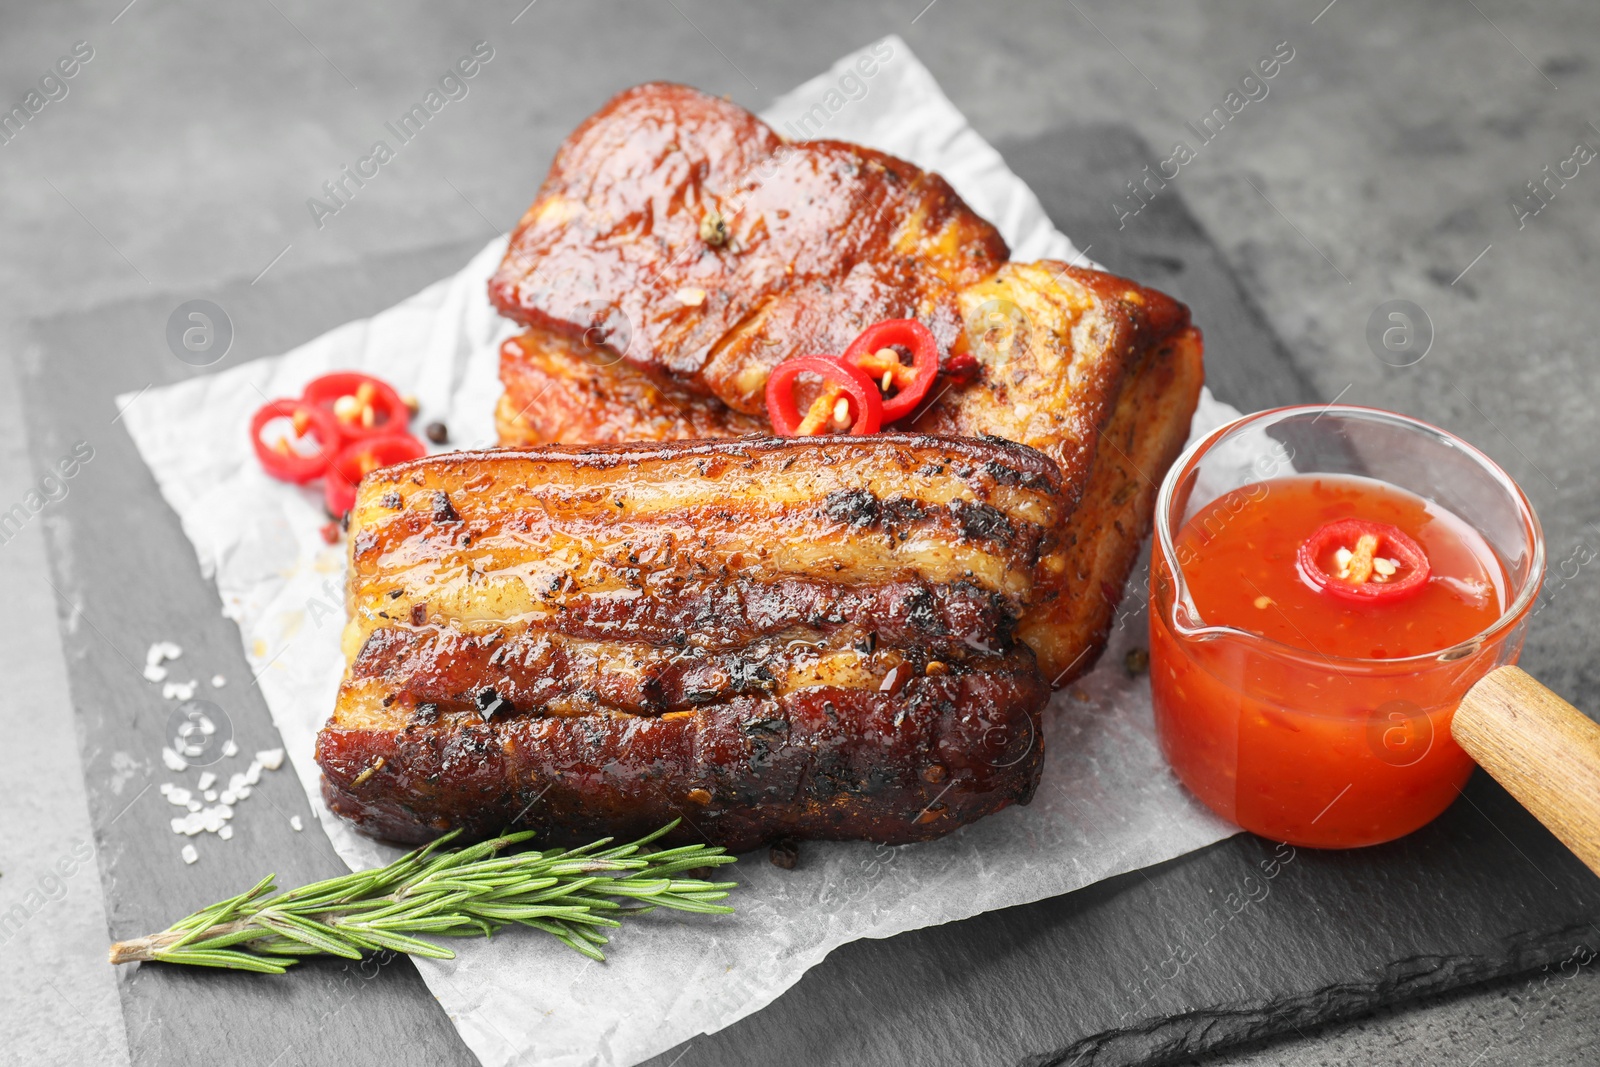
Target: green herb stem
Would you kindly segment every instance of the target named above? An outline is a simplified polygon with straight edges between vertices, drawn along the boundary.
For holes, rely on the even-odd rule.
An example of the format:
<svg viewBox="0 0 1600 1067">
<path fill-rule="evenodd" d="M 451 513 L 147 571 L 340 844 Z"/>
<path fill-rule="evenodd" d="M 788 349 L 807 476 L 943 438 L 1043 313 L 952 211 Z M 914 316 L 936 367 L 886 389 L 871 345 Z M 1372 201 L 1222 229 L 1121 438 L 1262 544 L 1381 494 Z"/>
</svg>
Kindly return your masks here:
<svg viewBox="0 0 1600 1067">
<path fill-rule="evenodd" d="M 346 874 L 275 894 L 272 874 L 246 892 L 197 911 L 162 932 L 111 945 L 111 963 L 151 961 L 281 974 L 300 957 L 322 954 L 355 959 L 383 949 L 436 958 L 453 958 L 452 951 L 415 935 L 454 937 L 488 936 L 512 923 L 543 931 L 583 955 L 603 962 L 604 928 L 621 926 L 619 920 L 661 907 L 690 913 L 725 914 L 734 910 L 720 902 L 736 884 L 681 877 L 684 872 L 736 862 L 720 847 L 695 845 L 656 850 L 649 846 L 678 825 L 676 821 L 633 843 L 612 847 L 610 837 L 576 849 L 514 850 L 535 835 L 521 831 L 453 850 L 445 847 L 456 835 L 455 831 L 380 868 Z"/>
</svg>

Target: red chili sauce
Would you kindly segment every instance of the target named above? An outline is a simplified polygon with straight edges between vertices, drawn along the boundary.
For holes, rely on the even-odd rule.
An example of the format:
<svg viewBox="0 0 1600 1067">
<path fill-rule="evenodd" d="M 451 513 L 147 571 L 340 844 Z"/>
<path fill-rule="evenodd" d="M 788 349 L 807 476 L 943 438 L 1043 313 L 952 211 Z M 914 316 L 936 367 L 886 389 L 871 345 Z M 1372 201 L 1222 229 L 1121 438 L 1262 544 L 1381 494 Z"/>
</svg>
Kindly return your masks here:
<svg viewBox="0 0 1600 1067">
<path fill-rule="evenodd" d="M 1429 822 L 1451 803 L 1473 766 L 1449 735 L 1450 716 L 1471 681 L 1466 668 L 1435 656 L 1490 628 L 1501 616 L 1509 586 L 1505 570 L 1482 536 L 1459 517 L 1420 497 L 1378 481 L 1348 476 L 1302 475 L 1269 480 L 1234 490 L 1198 510 L 1174 537 L 1175 559 L 1197 616 L 1185 625 L 1232 628 L 1244 633 L 1203 639 L 1174 630 L 1170 610 L 1178 585 L 1158 545 L 1153 569 L 1152 680 L 1157 726 L 1165 754 L 1183 782 L 1215 812 L 1261 835 L 1311 847 L 1348 847 L 1390 840 Z"/>
</svg>

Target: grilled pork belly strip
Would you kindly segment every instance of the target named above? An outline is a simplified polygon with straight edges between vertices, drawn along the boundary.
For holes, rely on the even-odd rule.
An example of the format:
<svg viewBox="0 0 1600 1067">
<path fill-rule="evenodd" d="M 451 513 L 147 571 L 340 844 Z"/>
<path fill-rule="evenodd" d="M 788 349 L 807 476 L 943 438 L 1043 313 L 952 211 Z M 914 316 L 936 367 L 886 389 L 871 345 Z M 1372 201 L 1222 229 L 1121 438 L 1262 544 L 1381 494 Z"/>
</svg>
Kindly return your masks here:
<svg viewBox="0 0 1600 1067">
<path fill-rule="evenodd" d="M 489 285 L 490 298 L 504 315 L 534 328 L 605 341 L 635 367 L 748 415 L 762 414 L 764 381 L 778 362 L 800 353 L 841 352 L 863 328 L 885 318 L 920 318 L 947 350 L 963 329 L 956 292 L 993 274 L 1009 254 L 997 230 L 970 210 L 943 178 L 879 151 L 835 141 L 788 142 L 746 109 L 686 86 L 654 82 L 621 92 L 568 136 Z"/>
<path fill-rule="evenodd" d="M 747 848 L 781 836 L 923 841 L 1032 795 L 1040 766 L 1038 717 L 1049 690 L 1029 649 L 1012 637 L 1034 594 L 1034 570 L 1051 548 L 1064 511 L 1056 466 L 1037 452 L 1008 443 L 888 433 L 867 438 L 777 439 L 447 454 L 374 472 L 363 482 L 350 522 L 351 568 L 346 680 L 317 748 L 330 806 L 379 836 L 418 842 L 456 826 L 481 836 L 514 824 L 554 842 L 641 831 L 683 814 L 681 837 Z"/>
</svg>

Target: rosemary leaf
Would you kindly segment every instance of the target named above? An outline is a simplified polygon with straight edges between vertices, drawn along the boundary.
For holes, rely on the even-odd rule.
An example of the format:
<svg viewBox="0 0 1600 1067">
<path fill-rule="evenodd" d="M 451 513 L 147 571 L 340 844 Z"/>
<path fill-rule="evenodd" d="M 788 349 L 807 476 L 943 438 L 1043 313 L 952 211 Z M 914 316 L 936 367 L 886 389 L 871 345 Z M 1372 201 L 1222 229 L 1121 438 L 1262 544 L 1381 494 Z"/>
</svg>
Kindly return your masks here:
<svg viewBox="0 0 1600 1067">
<path fill-rule="evenodd" d="M 652 844 L 679 824 L 675 821 L 637 841 L 615 846 L 609 837 L 575 849 L 517 850 L 535 835 L 527 830 L 458 848 L 447 847 L 457 834 L 453 832 L 380 868 L 346 874 L 275 894 L 272 874 L 246 892 L 196 911 L 163 932 L 111 945 L 112 963 L 150 961 L 281 974 L 302 956 L 327 955 L 353 959 L 384 949 L 437 958 L 453 958 L 451 950 L 419 937 L 488 937 L 511 923 L 539 930 L 587 957 L 604 961 L 600 946 L 610 942 L 600 928 L 621 926 L 620 919 L 662 907 L 690 913 L 725 914 L 734 909 L 718 903 L 737 884 L 676 877 L 686 871 L 734 863 L 721 847 L 693 845 L 653 850 Z"/>
</svg>

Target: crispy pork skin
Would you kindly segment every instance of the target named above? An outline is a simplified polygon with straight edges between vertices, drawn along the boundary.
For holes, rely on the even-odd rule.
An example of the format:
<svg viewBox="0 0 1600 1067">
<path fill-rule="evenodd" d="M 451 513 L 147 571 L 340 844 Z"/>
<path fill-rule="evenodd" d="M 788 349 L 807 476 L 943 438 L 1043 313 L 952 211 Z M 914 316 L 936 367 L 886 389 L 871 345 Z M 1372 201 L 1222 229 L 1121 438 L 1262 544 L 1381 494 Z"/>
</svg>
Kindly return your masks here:
<svg viewBox="0 0 1600 1067">
<path fill-rule="evenodd" d="M 888 433 L 865 438 L 757 439 L 446 454 L 377 471 L 365 478 L 351 516 L 347 676 L 317 747 L 329 806 L 380 837 L 417 842 L 458 827 L 477 837 L 511 827 L 537 829 L 550 844 L 645 832 L 681 815 L 677 840 L 708 840 L 742 850 L 781 837 L 864 839 L 893 843 L 930 839 L 1032 795 L 1042 762 L 1039 715 L 1049 692 L 1029 647 L 1015 637 L 1067 512 L 1057 465 L 1036 451 L 1007 442 Z"/>
</svg>

